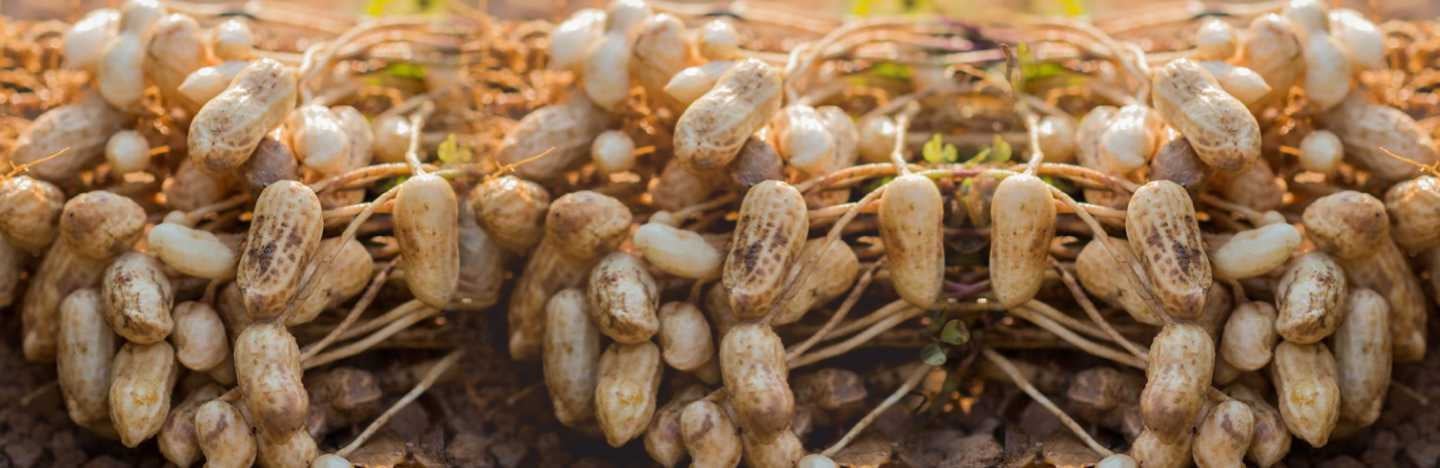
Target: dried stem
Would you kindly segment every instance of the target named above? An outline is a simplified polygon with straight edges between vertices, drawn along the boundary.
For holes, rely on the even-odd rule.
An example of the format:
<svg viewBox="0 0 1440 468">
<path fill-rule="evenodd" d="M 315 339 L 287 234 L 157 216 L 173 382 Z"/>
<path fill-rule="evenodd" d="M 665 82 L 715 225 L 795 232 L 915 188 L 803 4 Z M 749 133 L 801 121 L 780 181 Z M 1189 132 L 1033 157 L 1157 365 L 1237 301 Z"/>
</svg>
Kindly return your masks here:
<svg viewBox="0 0 1440 468">
<path fill-rule="evenodd" d="M 386 263 L 374 276 L 361 297 L 352 307 L 344 319 L 320 340 L 309 345 L 303 351 L 301 357 L 302 362 L 321 352 L 330 345 L 341 338 L 342 334 L 353 324 L 374 301 L 399 258 Z"/>
<path fill-rule="evenodd" d="M 832 457 L 846 446 L 884 412 L 915 388 L 935 367 L 927 365 L 919 365 L 896 390 L 858 422 L 838 441 L 825 450 L 822 454 L 828 457 Z"/>
<path fill-rule="evenodd" d="M 866 269 L 857 281 L 846 298 L 822 327 L 804 341 L 791 347 L 787 353 L 787 361 L 795 359 L 817 344 L 848 315 L 873 279 L 875 270 L 883 264 L 883 260 L 874 263 Z"/>
<path fill-rule="evenodd" d="M 1060 275 L 1063 282 L 1086 313 L 1097 324 L 1110 336 L 1111 340 L 1137 357 L 1144 359 L 1148 356 L 1148 351 L 1132 342 L 1112 326 L 1100 313 L 1088 296 L 1068 270 L 1063 267 L 1053 256 L 1050 261 Z"/>
<path fill-rule="evenodd" d="M 921 315 L 925 310 L 906 305 L 902 312 L 893 314 L 862 332 L 843 342 L 819 349 L 808 355 L 798 357 L 790 362 L 790 369 L 803 367 L 833 357 L 846 353 L 862 345 L 869 340 L 911 318 Z"/>
<path fill-rule="evenodd" d="M 1090 448 L 1103 456 L 1111 456 L 1114 452 L 1100 444 L 1073 419 L 1030 383 L 1023 375 L 1008 359 L 992 350 L 987 348 L 981 350 L 985 357 L 998 367 L 1023 391 L 1055 416 Z"/>
<path fill-rule="evenodd" d="M 1010 313 L 1037 325 L 1052 333 L 1081 350 L 1096 356 L 1129 366 L 1141 369 L 1146 367 L 1145 361 L 1130 355 L 1091 341 L 1080 336 L 1047 317 L 1033 310 L 1028 305 L 1015 308 L 1009 310 Z"/>
<path fill-rule="evenodd" d="M 411 391 L 404 395 L 374 421 L 358 436 L 352 441 L 336 453 L 342 457 L 347 456 L 363 445 L 364 442 L 381 428 L 402 409 L 415 400 L 428 389 L 447 371 L 456 364 L 462 355 L 462 351 L 456 350 L 447 355 L 431 367 Z"/>
<path fill-rule="evenodd" d="M 304 368 L 308 369 L 317 367 L 360 354 L 379 343 L 418 322 L 439 314 L 441 310 L 430 307 L 422 307 L 368 336 L 326 353 L 318 354 L 303 362 Z"/>
</svg>

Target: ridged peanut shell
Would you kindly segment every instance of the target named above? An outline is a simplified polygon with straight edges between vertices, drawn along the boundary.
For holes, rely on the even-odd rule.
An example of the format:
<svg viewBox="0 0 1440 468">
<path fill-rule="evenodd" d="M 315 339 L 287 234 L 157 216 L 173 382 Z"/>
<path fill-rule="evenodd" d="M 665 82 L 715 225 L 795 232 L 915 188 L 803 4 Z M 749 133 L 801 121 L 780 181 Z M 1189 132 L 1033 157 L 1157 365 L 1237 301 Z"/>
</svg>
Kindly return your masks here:
<svg viewBox="0 0 1440 468">
<path fill-rule="evenodd" d="M 190 123 L 187 143 L 189 156 L 211 171 L 223 173 L 236 169 L 246 162 L 265 135 L 283 123 L 286 117 L 295 106 L 298 85 L 296 74 L 289 68 L 271 59 L 262 58 L 252 62 L 239 74 L 225 90 L 202 106 Z"/>
<path fill-rule="evenodd" d="M 1261 136 L 1258 122 L 1242 102 L 1224 91 L 1206 70 L 1189 59 L 1177 59 L 1160 68 L 1153 77 L 1153 93 L 1155 107 L 1167 123 L 1183 134 L 1197 154 L 1207 165 L 1222 171 L 1235 171 L 1245 168 L 1260 157 Z"/>
<path fill-rule="evenodd" d="M 696 171 L 715 170 L 725 167 L 735 158 L 747 138 L 766 123 L 780 108 L 782 87 L 780 71 L 758 60 L 748 59 L 736 64 L 720 77 L 715 86 L 690 105 L 681 115 L 675 126 L 674 139 L 674 150 L 677 159 Z"/>
<path fill-rule="evenodd" d="M 808 215 L 803 196 L 792 186 L 780 181 L 767 181 L 756 185 L 747 192 L 741 206 L 732 241 L 722 272 L 722 282 L 730 293 L 730 304 L 736 315 L 744 320 L 762 317 L 769 313 L 772 303 L 785 285 L 790 270 L 804 245 L 808 231 Z"/>
<path fill-rule="evenodd" d="M 287 304 L 294 296 L 309 260 L 320 244 L 323 227 L 320 202 L 313 191 L 305 185 L 295 181 L 281 181 L 268 186 L 256 200 L 246 244 L 238 265 L 236 282 L 240 286 L 248 314 L 254 319 L 273 318 L 283 313 Z"/>
<path fill-rule="evenodd" d="M 1211 265 L 1205 252 L 1193 205 L 1187 191 L 1170 181 L 1153 181 L 1140 187 L 1133 195 L 1126 213 L 1126 233 L 1131 247 L 1144 266 L 1156 296 L 1171 316 L 1178 318 L 1194 318 L 1201 312 L 1208 289 L 1212 284 Z"/>
</svg>

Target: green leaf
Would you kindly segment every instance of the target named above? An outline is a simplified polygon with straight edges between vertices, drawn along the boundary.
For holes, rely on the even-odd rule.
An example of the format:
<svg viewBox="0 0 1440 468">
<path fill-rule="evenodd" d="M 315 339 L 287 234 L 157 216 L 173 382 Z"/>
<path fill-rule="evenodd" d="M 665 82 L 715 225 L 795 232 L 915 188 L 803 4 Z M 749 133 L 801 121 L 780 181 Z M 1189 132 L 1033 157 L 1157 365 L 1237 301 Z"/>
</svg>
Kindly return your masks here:
<svg viewBox="0 0 1440 468">
<path fill-rule="evenodd" d="M 874 77 L 903 81 L 909 81 L 913 75 L 913 69 L 910 65 L 891 62 L 883 62 L 873 66 L 869 69 L 869 73 Z"/>
<path fill-rule="evenodd" d="M 999 135 L 994 135 L 991 147 L 993 149 L 988 160 L 993 163 L 1002 163 L 1009 162 L 1013 155 L 1013 151 L 1011 145 Z"/>
<path fill-rule="evenodd" d="M 970 333 L 968 329 L 961 320 L 955 319 L 946 322 L 940 334 L 940 338 L 941 342 L 951 345 L 962 345 L 966 343 L 970 340 Z"/>
<path fill-rule="evenodd" d="M 446 0 L 368 0 L 363 7 L 363 12 L 366 16 L 377 17 L 408 15 L 434 14 L 443 11 L 446 5 Z"/>
<path fill-rule="evenodd" d="M 426 75 L 426 70 L 423 65 L 406 62 L 396 62 L 388 65 L 379 72 L 385 75 L 396 78 L 404 79 L 423 80 Z"/>
<path fill-rule="evenodd" d="M 463 164 L 473 162 L 473 156 L 468 147 L 462 146 L 458 141 L 456 135 L 452 133 L 441 143 L 437 149 L 437 157 L 442 163 L 449 164 Z"/>
<path fill-rule="evenodd" d="M 850 9 L 851 14 L 858 17 L 895 15 L 916 15 L 936 11 L 936 6 L 932 0 L 854 0 Z"/>
<path fill-rule="evenodd" d="M 991 147 L 984 147 L 964 163 L 967 165 L 972 166 L 987 162 L 992 151 Z"/>
<path fill-rule="evenodd" d="M 940 134 L 934 134 L 930 140 L 926 142 L 922 149 L 922 155 L 925 161 L 935 164 L 950 163 L 954 163 L 958 161 L 958 149 L 953 145 L 945 143 Z"/>
<path fill-rule="evenodd" d="M 922 361 L 931 366 L 939 366 L 944 365 L 947 359 L 946 349 L 937 343 L 931 343 L 921 350 L 921 355 Z"/>
</svg>

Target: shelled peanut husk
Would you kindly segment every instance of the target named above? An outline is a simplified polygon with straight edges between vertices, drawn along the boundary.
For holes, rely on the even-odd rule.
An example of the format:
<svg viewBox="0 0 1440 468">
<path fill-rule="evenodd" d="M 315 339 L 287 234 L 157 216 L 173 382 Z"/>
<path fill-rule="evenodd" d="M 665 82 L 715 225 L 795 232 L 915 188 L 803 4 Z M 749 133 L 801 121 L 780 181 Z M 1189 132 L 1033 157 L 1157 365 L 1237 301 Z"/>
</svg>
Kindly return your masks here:
<svg viewBox="0 0 1440 468">
<path fill-rule="evenodd" d="M 1303 0 L 1214 7 L 1154 6 L 1162 14 L 1087 18 L 934 16 L 820 18 L 774 4 L 680 4 L 625 0 L 559 15 L 556 22 L 500 20 L 460 3 L 418 16 L 360 17 L 286 4 L 209 5 L 132 0 L 61 22 L 0 21 L 0 171 L 0 371 L 13 376 L 0 386 L 0 460 L 14 466 L 639 466 L 1309 466 L 1434 466 L 1440 459 L 1430 320 L 1440 259 L 1440 156 L 1434 143 L 1436 26 Z"/>
</svg>

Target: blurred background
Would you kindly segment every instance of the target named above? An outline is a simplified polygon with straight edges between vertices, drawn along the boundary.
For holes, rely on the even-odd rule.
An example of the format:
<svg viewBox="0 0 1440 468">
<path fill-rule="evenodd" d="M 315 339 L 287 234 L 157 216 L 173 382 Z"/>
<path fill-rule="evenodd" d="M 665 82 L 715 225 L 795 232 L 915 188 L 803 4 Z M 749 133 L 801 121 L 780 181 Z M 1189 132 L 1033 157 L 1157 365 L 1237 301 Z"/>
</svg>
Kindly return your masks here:
<svg viewBox="0 0 1440 468">
<path fill-rule="evenodd" d="M 1015 12 L 1054 15 L 1081 15 L 1104 16 L 1134 13 L 1136 8 L 1150 8 L 1162 3 L 1172 5 L 1185 2 L 1159 2 L 1148 0 L 742 0 L 738 2 L 703 2 L 680 0 L 671 3 L 713 4 L 749 2 L 783 5 L 809 15 L 826 14 L 838 17 L 850 14 L 879 15 L 918 11 L 931 12 L 970 19 L 990 19 Z M 461 2 L 478 7 L 496 16 L 520 19 L 559 19 L 578 8 L 605 4 L 601 0 L 284 0 L 334 11 L 349 11 L 374 15 L 401 14 L 437 10 L 447 2 Z M 120 0 L 0 0 L 0 15 L 21 19 L 73 19 L 96 7 L 120 4 Z M 1419 19 L 1440 15 L 1440 0 L 1340 0 L 1330 2 L 1391 19 Z M 1222 3 L 1256 3 L 1248 0 Z M 1189 2 L 1197 5 L 1222 2 Z M 198 3 L 240 3 L 199 1 Z"/>
</svg>

